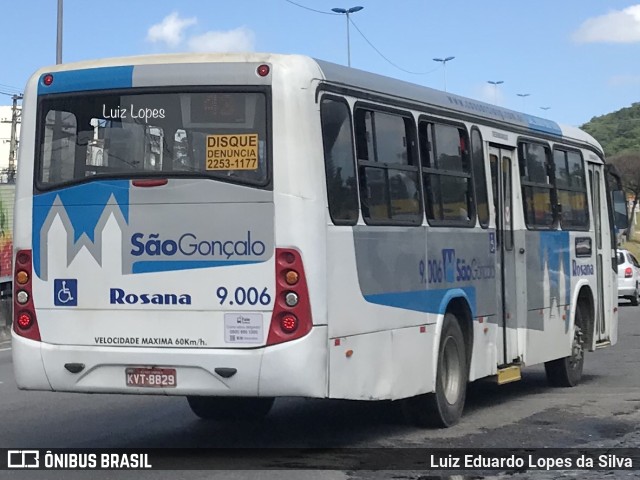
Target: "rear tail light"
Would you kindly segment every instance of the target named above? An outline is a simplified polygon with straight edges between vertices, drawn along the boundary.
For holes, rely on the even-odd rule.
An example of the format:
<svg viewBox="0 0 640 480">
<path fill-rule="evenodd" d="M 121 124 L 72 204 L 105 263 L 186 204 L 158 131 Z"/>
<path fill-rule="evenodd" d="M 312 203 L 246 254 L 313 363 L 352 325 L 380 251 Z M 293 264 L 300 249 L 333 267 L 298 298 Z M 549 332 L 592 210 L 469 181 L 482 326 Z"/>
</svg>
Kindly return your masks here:
<svg viewBox="0 0 640 480">
<path fill-rule="evenodd" d="M 27 329 L 32 325 L 33 321 L 33 320 L 29 312 L 26 312 L 22 311 L 24 312 L 19 312 L 17 318 L 17 324 L 22 330 Z"/>
<path fill-rule="evenodd" d="M 627 267 L 625 270 L 625 278 L 631 278 L 633 276 L 633 272 L 631 267 Z"/>
<path fill-rule="evenodd" d="M 16 334 L 32 340 L 41 341 L 33 299 L 32 288 L 32 254 L 31 250 L 19 250 L 16 255 L 14 275 L 14 292 L 13 296 L 14 300 L 13 310 L 14 314 L 14 324 L 13 329 Z"/>
<path fill-rule="evenodd" d="M 267 341 L 267 345 L 272 345 L 289 341 L 305 336 L 311 331 L 312 325 L 311 311 L 304 269 L 300 253 L 294 249 L 277 248 L 276 253 L 276 290 L 275 303 Z"/>
<path fill-rule="evenodd" d="M 295 316 L 291 314 L 287 314 L 281 318 L 280 326 L 283 331 L 287 333 L 294 333 L 298 326 L 298 321 Z"/>
</svg>

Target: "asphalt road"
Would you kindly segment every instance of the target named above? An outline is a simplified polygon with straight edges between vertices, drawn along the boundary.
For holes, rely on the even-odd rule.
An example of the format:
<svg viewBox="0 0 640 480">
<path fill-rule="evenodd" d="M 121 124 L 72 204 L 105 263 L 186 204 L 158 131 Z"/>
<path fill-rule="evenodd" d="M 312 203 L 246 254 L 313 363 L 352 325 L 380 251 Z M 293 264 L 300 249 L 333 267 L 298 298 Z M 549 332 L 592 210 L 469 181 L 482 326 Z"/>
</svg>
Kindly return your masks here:
<svg viewBox="0 0 640 480">
<path fill-rule="evenodd" d="M 640 419 L 640 307 L 632 307 L 624 302 L 620 306 L 620 337 L 617 346 L 587 354 L 583 382 L 573 389 L 557 389 L 547 386 L 543 368 L 531 367 L 524 370 L 522 381 L 502 386 L 486 381 L 476 382 L 469 387 L 464 418 L 458 426 L 444 430 L 423 430 L 404 424 L 395 404 L 387 402 L 368 403 L 280 398 L 266 421 L 260 424 L 228 424 L 201 421 L 192 414 L 183 398 L 115 395 L 89 395 L 18 391 L 13 378 L 10 345 L 0 343 L 0 448 L 81 448 L 272 447 L 452 447 L 473 448 L 496 447 L 639 447 L 640 439 L 636 432 Z M 392 478 L 382 473 L 323 471 L 291 471 L 285 472 L 218 472 L 214 471 L 164 472 L 29 472 L 28 478 L 279 478 Z M 402 472 L 397 478 L 420 478 L 420 473 Z M 2 472 L 0 478 L 18 478 L 17 472 Z M 627 472 L 619 478 L 632 478 Z"/>
</svg>

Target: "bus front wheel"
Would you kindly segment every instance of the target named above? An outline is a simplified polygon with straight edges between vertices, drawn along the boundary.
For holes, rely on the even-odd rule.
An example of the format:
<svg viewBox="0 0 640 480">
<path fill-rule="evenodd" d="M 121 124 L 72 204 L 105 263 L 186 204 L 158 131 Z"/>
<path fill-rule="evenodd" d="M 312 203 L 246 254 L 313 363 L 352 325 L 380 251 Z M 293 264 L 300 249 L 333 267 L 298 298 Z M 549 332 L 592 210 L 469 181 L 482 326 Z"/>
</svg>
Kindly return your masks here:
<svg viewBox="0 0 640 480">
<path fill-rule="evenodd" d="M 257 420 L 264 418 L 270 411 L 275 399 L 270 397 L 251 398 L 243 397 L 218 397 L 188 396 L 187 399 L 189 405 L 194 414 L 203 419 L 209 420 L 230 421 Z"/>
<path fill-rule="evenodd" d="M 411 423 L 421 427 L 449 427 L 455 425 L 461 418 L 465 402 L 468 377 L 468 367 L 464 337 L 457 317 L 451 313 L 446 313 L 445 316 L 439 345 L 435 392 L 416 396 L 404 400 L 402 405 L 405 416 Z"/>
</svg>

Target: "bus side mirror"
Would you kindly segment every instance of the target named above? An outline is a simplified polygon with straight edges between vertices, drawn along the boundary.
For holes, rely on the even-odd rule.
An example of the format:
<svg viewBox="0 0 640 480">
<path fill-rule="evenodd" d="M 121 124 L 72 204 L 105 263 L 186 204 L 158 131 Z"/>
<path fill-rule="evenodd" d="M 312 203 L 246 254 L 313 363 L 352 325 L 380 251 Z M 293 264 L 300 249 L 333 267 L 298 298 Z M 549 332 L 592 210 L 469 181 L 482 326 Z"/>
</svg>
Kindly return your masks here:
<svg viewBox="0 0 640 480">
<path fill-rule="evenodd" d="M 614 225 L 618 231 L 624 230 L 628 228 L 628 218 L 627 203 L 626 196 L 623 190 L 615 190 L 611 192 L 613 202 L 614 218 Z"/>
</svg>

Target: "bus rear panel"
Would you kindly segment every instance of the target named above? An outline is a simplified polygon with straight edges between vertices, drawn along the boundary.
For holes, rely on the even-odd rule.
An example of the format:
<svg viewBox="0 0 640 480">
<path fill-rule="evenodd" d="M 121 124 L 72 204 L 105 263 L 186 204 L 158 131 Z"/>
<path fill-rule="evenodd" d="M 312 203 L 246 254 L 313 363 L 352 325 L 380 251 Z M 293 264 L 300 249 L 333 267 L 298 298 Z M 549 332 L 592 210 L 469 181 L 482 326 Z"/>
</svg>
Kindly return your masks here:
<svg viewBox="0 0 640 480">
<path fill-rule="evenodd" d="M 24 151 L 20 162 L 32 164 L 22 170 L 18 196 L 29 224 L 18 221 L 15 274 L 25 281 L 16 283 L 14 321 L 16 377 L 21 388 L 69 391 L 231 396 L 294 395 L 324 396 L 324 368 L 309 376 L 303 364 L 324 365 L 325 329 L 313 327 L 302 254 L 294 245 L 277 248 L 275 232 L 271 129 L 271 77 L 268 64 L 230 63 L 180 66 L 147 65 L 45 72 L 34 76 L 24 105 L 37 104 L 33 128 L 26 128 L 26 142 L 34 144 L 31 159 Z M 183 71 L 178 87 L 171 85 L 172 72 Z M 302 364 L 286 362 L 293 354 Z"/>
</svg>

